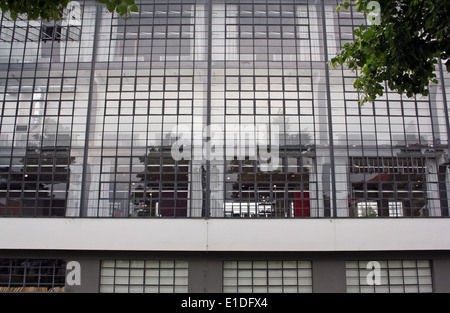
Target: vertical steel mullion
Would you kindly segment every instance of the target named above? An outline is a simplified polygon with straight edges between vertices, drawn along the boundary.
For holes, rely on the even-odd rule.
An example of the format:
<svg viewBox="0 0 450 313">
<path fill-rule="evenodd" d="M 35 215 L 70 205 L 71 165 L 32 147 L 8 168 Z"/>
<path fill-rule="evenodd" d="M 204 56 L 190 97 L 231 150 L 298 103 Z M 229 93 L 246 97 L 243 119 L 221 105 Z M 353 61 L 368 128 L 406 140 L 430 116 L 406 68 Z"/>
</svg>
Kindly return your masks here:
<svg viewBox="0 0 450 313">
<path fill-rule="evenodd" d="M 159 179 L 160 177 L 158 193 L 159 193 L 158 199 L 160 204 L 161 204 L 163 200 L 162 194 L 164 190 L 163 185 L 167 182 L 164 180 L 165 166 L 165 160 L 163 148 L 164 144 L 164 120 L 166 116 L 165 112 L 166 100 L 165 96 L 166 90 L 166 80 L 168 76 L 166 76 L 167 62 L 167 36 L 168 24 L 167 26 L 168 20 L 168 3 L 165 3 L 166 14 L 164 17 L 164 24 L 160 26 L 164 28 L 166 35 L 164 39 L 164 64 L 163 66 L 164 72 L 162 75 L 162 82 L 163 80 L 162 89 L 163 98 L 161 101 L 161 126 L 160 141 L 159 158 L 160 162 L 159 173 Z M 175 215 L 175 207 L 173 207 L 173 218 Z M 156 14 L 156 7 L 155 12 Z"/>
<path fill-rule="evenodd" d="M 435 289 L 435 281 L 434 276 L 435 278 L 435 274 L 434 263 L 433 265 L 434 260 L 429 258 L 428 263 L 430 271 L 431 287 L 431 293 L 433 293 Z"/>
<path fill-rule="evenodd" d="M 298 123 L 299 135 L 298 142 L 300 155 L 302 152 L 302 148 L 304 145 L 302 141 L 301 116 L 300 94 L 299 81 L 298 77 L 300 76 L 299 73 L 298 63 L 300 62 L 299 57 L 300 52 L 297 41 L 299 37 L 300 38 L 298 29 L 296 11 L 297 6 L 293 5 L 293 23 L 294 31 L 295 51 L 296 75 L 295 79 L 296 83 L 297 103 L 297 113 L 299 118 Z M 296 165 L 300 174 L 300 181 L 293 180 L 294 186 L 293 190 L 293 194 L 294 199 L 290 199 L 293 203 L 293 208 L 292 217 L 295 217 L 295 200 L 296 182 L 300 183 L 300 198 L 303 204 L 305 200 L 305 183 L 303 178 L 304 174 L 304 161 L 301 155 L 297 157 Z M 287 179 L 286 185 L 289 190 L 289 179 L 287 176 L 286 181 Z M 304 209 L 302 204 L 302 217 L 304 213 Z M 310 193 L 309 185 L 307 191 Z M 297 291 L 299 291 L 299 286 L 297 286 Z M 309 32 L 307 37 L 310 38 Z M 310 180 L 308 175 L 308 177 L 308 183 Z M 290 206 L 288 211 L 291 211 Z M 286 170 L 286 176 L 288 173 Z M 311 194 L 309 196 L 311 199 Z"/>
<path fill-rule="evenodd" d="M 444 111 L 446 124 L 447 136 L 447 144 L 450 140 L 450 118 L 449 109 L 447 103 L 447 96 L 445 83 L 445 79 L 443 69 L 443 63 L 441 59 L 439 61 L 440 77 L 442 92 Z M 442 190 L 441 191 L 442 196 L 440 196 L 441 210 L 441 216 L 450 216 L 450 213 L 448 201 L 444 196 L 448 196 L 448 192 L 446 186 L 445 171 L 444 169 L 442 174 L 440 170 L 438 165 L 438 177 L 439 185 L 443 185 L 443 188 L 438 188 Z M 447 156 L 446 162 L 446 166 L 449 168 L 450 164 Z M 448 154 L 450 157 L 450 145 L 448 145 Z"/>
<path fill-rule="evenodd" d="M 346 92 L 346 88 L 344 72 L 343 68 L 339 71 L 341 71 L 343 80 L 344 102 L 344 119 L 346 142 L 347 161 L 349 165 L 347 169 L 347 186 L 349 197 L 349 217 L 358 217 L 358 213 L 357 206 L 356 207 L 353 205 L 357 203 L 353 192 L 353 186 L 352 177 L 351 173 L 354 166 L 354 159 L 351 155 L 353 151 L 351 152 L 349 141 L 349 130 L 347 108 L 347 100 L 345 96 Z M 342 41 L 340 24 L 340 20 L 338 17 L 339 39 L 339 43 Z M 355 211 L 356 208 L 356 213 Z"/>
<path fill-rule="evenodd" d="M 384 216 L 383 202 L 382 185 L 382 180 L 380 179 L 380 175 L 383 171 L 382 172 L 383 164 L 383 159 L 381 155 L 380 157 L 379 151 L 379 147 L 377 138 L 375 137 L 376 162 L 376 173 L 378 178 L 377 187 L 378 189 L 376 202 L 380 204 L 378 209 L 380 213 L 381 211 L 381 216 Z M 372 109 L 373 119 L 375 134 L 377 134 L 377 123 L 376 118 L 377 116 L 374 102 L 372 102 Z M 387 211 L 387 216 L 389 216 L 389 207 Z M 381 168 L 380 166 L 381 163 Z"/>
<path fill-rule="evenodd" d="M 88 214 L 88 195 L 89 191 L 86 187 L 87 183 L 88 159 L 89 143 L 90 127 L 90 123 L 92 111 L 92 104 L 94 100 L 94 94 L 93 90 L 95 83 L 95 68 L 97 55 L 98 39 L 98 35 L 100 32 L 101 8 L 98 3 L 95 8 L 96 13 L 94 39 L 93 37 L 92 60 L 90 71 L 90 76 L 89 91 L 87 105 L 87 109 L 85 133 L 85 139 L 83 161 L 81 193 L 80 210 L 79 217 L 86 217 Z M 79 58 L 78 63 L 79 65 Z"/>
<path fill-rule="evenodd" d="M 176 269 L 175 264 L 175 259 L 173 262 L 173 268 L 172 266 L 173 271 L 172 284 L 172 291 L 174 294 L 175 290 L 175 271 Z"/>
<path fill-rule="evenodd" d="M 191 3 L 190 8 L 191 12 L 189 17 L 190 17 L 188 26 L 190 31 L 192 31 L 192 35 L 188 36 L 191 47 L 189 49 L 189 56 L 192 57 L 192 74 L 186 75 L 186 76 L 191 78 L 190 83 L 190 87 L 193 92 L 194 88 L 195 64 L 195 42 L 196 34 L 195 27 L 196 5 Z M 193 187 L 194 162 L 190 161 L 192 162 L 188 162 L 188 176 L 189 196 L 188 207 L 189 209 L 187 213 L 188 217 L 192 217 L 192 211 L 199 208 L 193 208 L 193 203 L 195 203 L 197 199 L 193 199 L 194 192 Z M 190 103 L 191 121 L 190 123 L 191 127 L 191 131 L 189 135 L 189 139 L 192 144 L 194 141 L 194 101 L 194 94 L 196 93 L 192 92 L 192 99 Z M 191 147 L 191 151 L 189 151 L 189 157 L 193 159 L 192 155 L 196 148 L 193 144 Z M 182 36 L 183 28 L 183 23 L 180 29 L 180 36 Z M 181 18 L 183 18 L 183 14 L 181 14 Z M 202 179 L 200 174 L 200 176 L 200 182 Z M 201 167 L 199 168 L 200 172 L 201 172 Z M 177 130 L 177 136 L 178 134 L 178 128 Z"/>
<path fill-rule="evenodd" d="M 435 116 L 433 107 L 432 102 L 433 101 L 431 96 L 431 92 L 427 102 L 428 104 L 428 108 L 430 116 L 431 128 L 431 132 L 433 141 L 432 142 L 434 147 L 437 143 L 436 133 L 434 125 L 438 125 L 436 122 L 436 116 Z M 438 154 L 435 148 L 433 150 L 434 158 L 433 163 L 436 167 L 436 174 L 438 178 L 438 183 L 437 181 L 438 189 L 438 197 L 440 198 L 439 177 L 439 173 Z M 427 208 L 428 206 L 428 184 L 427 186 L 428 176 L 427 178 L 428 169 L 427 162 L 424 164 L 425 172 L 423 176 L 424 187 L 426 191 L 427 203 L 426 201 Z M 431 215 L 431 210 L 428 210 L 428 215 Z M 445 202 L 443 207 L 441 204 L 441 208 L 445 207 Z M 435 102 L 436 100 L 436 95 L 434 100 Z M 441 203 L 440 199 L 439 198 L 439 202 Z M 445 87 L 444 90 L 442 91 L 445 91 Z"/>
<path fill-rule="evenodd" d="M 12 169 L 14 160 L 13 155 L 14 157 L 14 149 L 15 151 L 14 143 L 16 136 L 16 132 L 18 113 L 20 102 L 20 92 L 22 88 L 22 80 L 17 79 L 18 81 L 18 96 L 17 100 L 15 116 L 14 131 L 12 137 L 10 159 L 10 175 L 13 174 Z M 13 33 L 12 40 L 11 44 L 10 57 L 9 61 L 11 61 L 12 49 L 16 35 L 16 31 L 19 27 L 16 25 L 16 21 L 14 21 Z M 21 182 L 20 198 L 23 199 L 24 193 L 24 177 L 22 177 Z M 22 62 L 20 70 L 21 76 L 22 78 L 24 67 L 25 55 L 25 51 L 24 51 L 22 58 Z M 25 50 L 26 44 L 28 32 L 26 32 L 24 46 L 24 50 Z M 10 80 L 9 76 L 10 64 L 8 64 L 8 73 L 7 80 Z M 34 204 L 34 212 L 36 212 L 36 198 Z M 23 206 L 20 206 L 21 213 L 23 213 Z M 5 87 L 5 95 L 7 90 L 7 84 Z M 10 180 L 7 184 L 11 187 Z M 34 213 L 33 216 L 37 216 Z M 28 150 L 27 146 L 26 151 Z M 37 186 L 39 185 L 37 182 Z M 10 188 L 7 189 L 10 190 Z M 8 194 L 9 196 L 9 191 Z"/>
<path fill-rule="evenodd" d="M 420 289 L 419 274 L 419 270 L 418 261 L 417 259 L 413 260 L 415 261 L 415 272 L 416 276 L 417 288 L 417 292 L 420 293 Z"/>
<path fill-rule="evenodd" d="M 127 180 L 128 183 L 129 197 L 127 200 L 127 206 L 128 206 L 126 215 L 130 218 L 130 211 L 134 214 L 134 208 L 132 204 L 132 177 L 133 169 L 134 143 L 133 145 L 134 139 L 134 135 L 136 112 L 136 90 L 138 78 L 137 70 L 134 79 L 133 103 L 132 114 L 132 122 L 131 141 L 131 145 L 130 149 L 131 153 L 129 163 L 129 171 L 130 175 Z M 139 11 L 139 23 L 137 26 L 137 33 L 136 46 L 135 44 L 136 50 L 136 58 L 135 63 L 136 69 L 138 69 L 139 61 L 138 63 L 139 57 L 139 48 L 140 38 L 141 16 L 141 11 Z M 144 196 L 145 192 L 143 195 Z M 135 194 L 136 197 L 136 193 Z"/>
<path fill-rule="evenodd" d="M 325 60 L 324 64 L 324 68 L 326 84 L 327 104 L 328 126 L 328 134 L 330 158 L 331 180 L 330 196 L 332 197 L 332 210 L 330 213 L 333 217 L 337 216 L 336 186 L 336 177 L 334 147 L 333 133 L 332 106 L 331 100 L 330 81 L 329 66 L 327 61 L 329 57 L 328 56 L 328 46 L 326 32 L 326 22 L 325 7 L 325 3 L 322 1 L 321 5 L 322 31 L 324 47 L 324 56 Z"/>
<path fill-rule="evenodd" d="M 131 283 L 131 269 L 132 271 L 131 265 L 131 261 L 133 260 L 127 259 L 128 263 L 128 275 L 127 279 L 128 277 L 127 285 L 128 293 L 130 293 Z"/>
<path fill-rule="evenodd" d="M 362 269 L 361 265 L 362 261 L 359 260 L 357 261 L 358 265 L 358 281 L 359 293 L 363 292 L 362 291 L 361 286 L 362 288 L 361 281 L 361 269 Z"/>
<path fill-rule="evenodd" d="M 418 105 L 417 98 L 415 98 L 415 117 L 417 125 L 417 132 L 419 145 L 421 153 L 420 158 L 416 158 L 417 162 L 417 170 L 416 174 L 420 177 L 422 184 L 421 192 L 422 190 L 422 196 L 417 199 L 424 199 L 425 206 L 428 202 L 428 195 L 427 191 L 426 180 L 424 176 L 426 169 L 426 161 L 429 157 L 425 157 L 422 153 L 422 148 L 424 143 L 422 143 L 420 123 L 419 116 L 419 109 Z M 414 194 L 415 186 L 417 182 L 416 179 L 413 183 L 410 179 L 411 185 L 411 199 L 414 199 Z M 411 217 L 414 217 L 414 211 L 413 200 L 411 204 L 412 208 Z M 430 95 L 427 96 L 430 98 Z M 414 177 L 414 172 L 413 175 Z"/>
<path fill-rule="evenodd" d="M 40 142 L 37 150 L 39 150 L 37 170 L 38 168 L 37 177 L 37 188 L 38 188 L 36 196 L 37 196 L 34 209 L 34 216 L 38 216 L 39 202 L 39 193 L 40 189 L 39 187 L 41 179 L 42 162 L 44 151 L 43 153 L 44 139 L 46 124 L 46 117 L 48 102 L 48 95 L 47 93 L 43 101 L 44 105 L 42 119 L 42 126 Z M 48 92 L 50 84 L 51 75 L 52 67 L 52 62 L 54 46 L 54 39 L 52 39 L 51 44 L 50 61 L 48 69 L 48 77 L 46 85 L 46 91 Z M 51 212 L 51 205 L 49 205 L 49 216 Z M 53 155 L 55 152 L 55 148 L 53 148 Z M 52 199 L 49 199 L 50 204 Z M 54 31 L 52 35 L 54 37 Z M 40 214 L 43 215 L 43 212 Z M 52 172 L 53 174 L 53 167 Z M 53 184 L 52 187 L 53 190 Z"/>
<path fill-rule="evenodd" d="M 206 5 L 208 9 L 208 36 L 207 41 L 208 39 L 207 74 L 207 109 L 206 123 L 208 131 L 206 135 L 207 139 L 211 137 L 210 131 L 211 119 L 212 87 L 211 88 L 212 80 L 212 29 L 213 5 L 212 1 L 208 1 Z M 206 163 L 206 173 L 205 200 L 204 217 L 209 218 L 211 214 L 211 164 L 209 156 L 207 156 Z"/>
<path fill-rule="evenodd" d="M 150 113 L 152 107 L 150 98 L 148 99 L 147 106 L 147 119 L 146 142 L 145 154 L 144 167 L 144 178 L 143 185 L 144 183 L 143 192 L 144 192 L 143 196 L 143 200 L 144 208 L 147 200 L 148 183 L 147 179 L 149 175 L 149 164 L 150 150 L 148 146 L 149 138 Z M 152 30 L 150 39 L 151 47 L 153 47 L 154 34 L 153 34 L 155 23 L 154 24 L 155 14 L 155 4 L 154 1 L 151 5 L 153 11 L 151 25 L 151 31 Z M 152 59 L 153 53 L 151 48 L 150 52 L 149 61 L 150 68 L 149 66 L 149 92 L 151 89 L 153 76 L 151 76 L 152 66 Z M 152 194 L 149 201 L 149 216 L 150 218 L 152 213 L 153 197 L 153 185 L 150 190 Z M 159 208 L 156 211 L 156 203 L 155 205 L 155 217 L 157 217 Z M 158 197 L 156 201 L 157 203 L 160 194 L 158 191 Z M 139 13 L 141 16 L 141 11 Z"/>
<path fill-rule="evenodd" d="M 161 291 L 161 260 L 158 260 L 158 283 L 157 287 L 158 289 L 158 293 L 162 292 Z"/>
<path fill-rule="evenodd" d="M 23 271 L 22 286 L 23 288 L 26 284 L 27 271 L 28 265 L 28 260 L 27 258 L 24 262 Z"/>
<path fill-rule="evenodd" d="M 443 69 L 443 63 L 441 58 L 439 61 L 440 76 L 442 92 L 444 109 L 445 118 L 446 122 L 447 136 L 447 141 L 449 141 L 450 139 L 450 117 L 449 110 L 447 102 L 447 95 L 445 83 L 445 79 Z M 448 148 L 448 153 L 450 156 L 450 145 Z M 447 207 L 447 215 L 445 216 L 448 216 L 449 212 Z"/>
<path fill-rule="evenodd" d="M 394 149 L 392 133 L 392 123 L 390 110 L 389 99 L 389 92 L 386 92 L 386 104 L 387 114 L 389 133 L 389 141 L 390 145 L 389 146 L 391 154 L 390 156 L 391 162 L 391 163 L 389 167 L 389 171 L 392 175 L 392 200 L 394 200 L 395 204 L 396 207 L 398 202 L 397 185 L 397 174 L 398 166 L 396 166 L 396 163 L 398 163 L 398 157 L 394 156 Z M 389 207 L 389 198 L 388 201 L 388 210 L 390 210 Z M 385 87 L 387 87 L 387 83 L 385 83 Z"/>
<path fill-rule="evenodd" d="M 122 109 L 122 97 L 124 78 L 123 74 L 125 58 L 126 37 L 125 34 L 121 40 L 122 46 L 122 52 L 120 64 L 121 73 L 120 76 L 120 83 L 119 100 L 117 127 L 116 142 L 114 159 L 115 161 L 114 173 L 113 188 L 114 186 L 112 197 L 113 197 L 112 208 L 112 217 L 114 217 L 114 213 L 116 204 L 117 194 L 117 189 L 118 183 L 122 183 L 118 179 L 119 176 L 118 171 L 119 157 L 120 135 L 121 107 Z M 127 28 L 127 21 L 125 18 L 123 27 L 125 32 Z M 119 209 L 123 209 L 123 216 L 127 215 L 129 214 L 125 214 L 125 207 L 120 206 Z M 120 197 L 118 203 L 121 204 Z"/>
<path fill-rule="evenodd" d="M 113 293 L 115 293 L 116 289 L 116 285 L 117 269 L 117 260 L 114 260 L 114 268 L 113 283 Z"/>
<path fill-rule="evenodd" d="M 12 278 L 13 266 L 12 262 L 14 262 L 10 259 L 7 261 L 9 261 L 8 272 L 8 288 L 12 287 L 11 286 Z"/>
<path fill-rule="evenodd" d="M 391 280 L 390 265 L 389 267 L 390 261 L 388 260 L 386 260 L 386 265 L 387 277 L 387 281 L 389 293 L 391 293 Z"/>
<path fill-rule="evenodd" d="M 103 189 L 102 179 L 104 159 L 103 154 L 104 146 L 103 148 L 104 142 L 103 136 L 105 132 L 105 123 L 103 120 L 101 132 L 102 136 L 102 140 L 100 146 L 100 155 L 99 174 L 100 172 L 98 184 L 99 188 L 98 193 L 97 207 L 96 217 L 100 217 L 100 203 L 102 195 L 102 187 Z M 105 97 L 107 98 L 108 94 L 109 78 L 109 67 L 108 65 L 105 81 L 106 86 L 105 94 L 106 92 Z M 103 116 L 106 117 L 106 111 L 108 103 L 107 99 L 106 98 L 105 100 L 105 104 L 103 110 Z M 83 179 L 82 183 L 82 187 L 86 183 Z M 110 41 L 109 50 L 110 50 L 111 47 L 111 43 Z M 109 51 L 109 56 L 108 57 L 110 56 L 111 52 L 112 51 Z M 82 193 L 82 202 L 83 200 L 83 191 Z M 86 155 L 87 151 L 85 148 L 85 153 Z M 89 117 L 89 110 L 87 113 Z M 86 133 L 86 138 L 88 138 L 87 135 Z M 109 212 L 109 207 L 108 210 Z"/>
<path fill-rule="evenodd" d="M 9 56 L 7 68 L 6 72 L 5 85 L 4 91 L 3 94 L 3 99 L 6 99 L 6 95 L 8 90 L 9 76 L 11 68 L 11 64 L 13 47 L 15 25 L 14 24 L 13 31 L 13 32 L 11 40 L 11 45 L 9 51 Z M 12 157 L 13 146 L 13 142 L 11 142 L 11 149 L 9 161 L 9 167 L 7 180 L 6 184 L 6 188 L 5 197 L 9 199 L 10 191 L 10 186 L 11 188 L 10 180 L 12 173 L 13 158 Z M 3 124 L 3 120 L 5 112 L 5 105 L 3 105 L 0 110 L 0 123 Z M 4 19 L 5 21 L 5 17 L 2 13 L 2 23 Z M 21 208 L 19 214 L 21 217 L 22 213 L 22 209 Z"/>
<path fill-rule="evenodd" d="M 67 167 L 65 173 L 68 177 L 64 195 L 65 199 L 64 216 L 66 216 L 67 204 L 69 197 L 70 167 L 71 163 L 72 141 L 72 137 L 74 120 L 73 107 L 72 108 L 71 120 L 70 127 L 70 134 L 69 138 L 70 142 L 68 143 L 67 152 L 68 152 L 67 159 Z M 69 26 L 67 26 L 67 34 L 65 42 L 63 68 L 63 75 L 61 83 L 61 92 L 64 85 L 64 78 L 66 66 L 66 57 L 68 46 L 68 42 Z M 61 99 L 60 101 L 58 111 L 58 124 L 59 126 L 61 115 Z M 77 83 L 77 78 L 75 78 L 74 83 L 74 98 L 73 102 L 75 105 L 75 95 Z M 56 170 L 57 163 L 55 157 L 55 174 Z M 80 29 L 80 41 L 81 39 L 81 27 Z"/>
<path fill-rule="evenodd" d="M 406 284 L 405 283 L 405 273 L 404 260 L 402 259 L 399 261 L 401 262 L 401 266 L 402 280 L 402 284 L 403 292 L 405 293 Z"/>
<path fill-rule="evenodd" d="M 408 148 L 409 144 L 407 139 L 408 135 L 405 124 L 405 112 L 404 101 L 403 97 L 400 97 L 400 102 L 402 115 L 402 119 L 403 133 L 405 140 L 405 157 L 406 163 L 404 167 L 405 168 L 407 169 L 407 172 L 405 173 L 408 179 L 407 182 L 407 190 L 409 201 L 409 206 L 408 210 L 411 217 L 412 215 L 412 191 L 411 193 L 412 186 L 410 176 L 410 169 L 414 169 L 413 158 Z M 404 184 L 406 182 L 402 181 L 400 181 Z M 396 205 L 396 213 L 397 211 L 397 203 Z M 402 202 L 402 209 L 403 207 L 403 200 Z M 398 193 L 397 196 L 398 198 Z"/>
<path fill-rule="evenodd" d="M 15 150 L 14 143 L 14 142 L 16 138 L 16 133 L 18 117 L 18 113 L 20 104 L 20 92 L 22 88 L 22 81 L 20 78 L 18 89 L 18 97 L 16 106 L 15 117 L 14 130 L 12 138 L 12 146 L 13 144 L 11 151 L 11 162 L 13 162 L 13 155 L 14 155 L 13 151 Z M 26 45 L 28 37 L 28 30 L 29 24 L 27 24 L 27 30 L 25 34 L 24 43 L 24 52 L 22 58 L 22 62 L 20 72 L 20 77 L 23 77 L 24 68 L 25 60 L 25 55 Z M 25 178 L 23 175 L 21 178 L 21 183 L 20 198 L 23 199 L 24 197 L 24 190 Z M 23 209 L 22 205 L 20 209 Z M 5 88 L 5 92 L 6 94 L 6 90 Z M 28 134 L 29 130 L 27 130 Z M 15 35 L 15 30 L 14 33 Z"/>
<path fill-rule="evenodd" d="M 314 197 L 309 197 L 315 199 L 316 205 L 316 213 L 319 218 L 320 215 L 320 202 L 319 191 L 320 193 L 319 186 L 318 177 L 320 173 L 318 171 L 318 160 L 316 150 L 317 152 L 317 128 L 316 130 L 317 123 L 315 123 L 315 119 L 317 111 L 315 104 L 315 100 L 313 96 L 312 103 L 312 112 L 313 122 L 313 141 L 314 153 L 313 166 L 315 174 L 315 180 L 313 183 L 315 186 L 315 193 Z M 310 45 L 309 46 L 309 69 L 311 72 L 311 76 L 309 77 L 311 84 L 311 92 L 314 96 L 314 90 L 312 62 L 311 36 L 311 32 L 310 13 L 309 6 L 306 6 L 306 10 L 308 23 L 308 36 Z M 297 12 L 298 6 L 295 6 L 295 12 Z"/>
<path fill-rule="evenodd" d="M 250 137 L 249 142 L 249 160 L 250 164 L 253 164 L 253 183 L 252 181 L 253 189 L 253 193 L 249 190 L 249 198 L 253 194 L 252 198 L 253 198 L 253 202 L 255 206 L 255 217 L 259 217 L 258 202 L 259 204 L 258 189 L 258 183 L 257 179 L 258 175 L 258 164 L 257 157 L 258 153 L 257 142 L 257 135 L 258 137 L 256 126 L 257 126 L 256 121 L 256 94 L 255 96 L 256 90 L 256 75 L 254 72 L 251 78 L 253 88 L 252 92 L 253 96 L 252 102 L 253 114 L 253 125 L 255 126 L 253 130 L 253 138 Z M 253 58 L 252 62 L 253 68 L 256 68 L 255 37 L 255 28 L 253 22 L 252 40 Z M 256 156 L 255 160 L 251 160 L 250 155 L 251 152 L 250 149 L 257 149 L 254 152 Z M 254 9 L 252 19 L 254 20 Z M 251 142 L 253 139 L 253 143 Z"/>
<path fill-rule="evenodd" d="M 39 288 L 43 285 L 41 285 L 41 279 L 43 260 L 39 260 L 39 263 L 37 267 L 38 276 L 37 285 L 38 290 L 39 292 Z M 54 273 L 53 271 L 52 280 L 54 279 Z M 54 266 L 54 261 L 53 263 L 53 268 Z"/>
<path fill-rule="evenodd" d="M 252 293 L 254 293 L 254 286 L 255 288 L 254 283 L 254 262 L 253 260 L 249 262 L 251 262 L 250 274 L 251 276 L 251 283 L 250 288 L 251 286 Z"/>
</svg>

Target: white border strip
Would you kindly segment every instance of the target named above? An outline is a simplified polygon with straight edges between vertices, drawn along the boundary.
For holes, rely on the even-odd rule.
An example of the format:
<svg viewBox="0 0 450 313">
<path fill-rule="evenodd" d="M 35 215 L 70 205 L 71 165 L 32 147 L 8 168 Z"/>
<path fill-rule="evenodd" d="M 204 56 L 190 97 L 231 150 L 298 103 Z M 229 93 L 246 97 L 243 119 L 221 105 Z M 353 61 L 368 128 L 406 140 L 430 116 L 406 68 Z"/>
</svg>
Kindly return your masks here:
<svg viewBox="0 0 450 313">
<path fill-rule="evenodd" d="M 337 219 L 197 219 L 137 219 L 65 218 L 0 218 L 0 249 L 75 250 L 162 251 L 340 251 L 372 251 L 383 250 L 387 251 L 408 250 L 450 250 L 450 219 L 437 218 Z"/>
</svg>

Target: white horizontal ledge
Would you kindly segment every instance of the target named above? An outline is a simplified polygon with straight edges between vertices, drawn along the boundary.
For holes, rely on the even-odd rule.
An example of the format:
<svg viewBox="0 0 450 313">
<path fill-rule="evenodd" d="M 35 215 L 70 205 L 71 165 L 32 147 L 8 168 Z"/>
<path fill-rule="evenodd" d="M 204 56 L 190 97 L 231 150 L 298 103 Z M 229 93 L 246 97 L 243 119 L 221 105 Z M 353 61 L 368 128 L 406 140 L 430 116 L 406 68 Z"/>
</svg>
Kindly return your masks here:
<svg viewBox="0 0 450 313">
<path fill-rule="evenodd" d="M 380 251 L 423 250 L 450 250 L 450 218 L 403 218 L 381 219 L 246 219 L 124 219 L 80 218 L 0 218 L 0 249 L 77 250 L 159 251 L 327 251 Z"/>
</svg>

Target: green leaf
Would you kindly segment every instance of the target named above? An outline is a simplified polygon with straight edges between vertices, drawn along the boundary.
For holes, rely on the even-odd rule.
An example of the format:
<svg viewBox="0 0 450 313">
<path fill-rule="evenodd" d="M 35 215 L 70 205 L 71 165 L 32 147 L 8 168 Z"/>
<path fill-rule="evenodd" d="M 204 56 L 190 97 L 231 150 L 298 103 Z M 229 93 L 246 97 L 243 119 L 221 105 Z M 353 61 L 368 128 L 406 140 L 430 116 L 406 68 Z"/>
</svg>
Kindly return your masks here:
<svg viewBox="0 0 450 313">
<path fill-rule="evenodd" d="M 132 12 L 139 12 L 139 9 L 137 5 L 133 5 L 131 6 L 130 6 L 129 10 Z"/>
<path fill-rule="evenodd" d="M 120 5 L 116 7 L 116 11 L 120 16 L 124 16 L 127 12 L 127 6 L 125 5 Z"/>
<path fill-rule="evenodd" d="M 109 12 L 113 13 L 115 11 L 116 7 L 117 6 L 113 3 L 108 1 L 106 4 L 106 6 Z"/>
</svg>

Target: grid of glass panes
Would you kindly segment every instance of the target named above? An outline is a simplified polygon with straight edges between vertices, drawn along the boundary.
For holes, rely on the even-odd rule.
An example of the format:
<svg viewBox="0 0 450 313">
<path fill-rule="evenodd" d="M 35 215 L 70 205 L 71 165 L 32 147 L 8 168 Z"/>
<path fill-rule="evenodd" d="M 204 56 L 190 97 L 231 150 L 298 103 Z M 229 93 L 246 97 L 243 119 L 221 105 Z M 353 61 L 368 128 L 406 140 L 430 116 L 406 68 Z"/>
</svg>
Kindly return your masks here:
<svg viewBox="0 0 450 313">
<path fill-rule="evenodd" d="M 276 217 L 323 216 L 328 209 L 318 205 L 322 196 L 318 180 L 323 164 L 317 164 L 316 143 L 322 143 L 313 139 L 320 134 L 325 135 L 324 129 L 315 126 L 313 121 L 321 116 L 325 117 L 323 109 L 313 109 L 317 106 L 324 107 L 324 102 L 315 100 L 314 89 L 320 89 L 325 73 L 312 64 L 323 60 L 323 42 L 320 37 L 323 31 L 320 17 L 321 5 L 299 2 L 265 3 L 253 1 L 227 1 L 223 4 L 213 4 L 213 28 L 211 64 L 212 70 L 211 99 L 211 125 L 224 129 L 224 142 L 233 135 L 231 129 L 236 125 L 241 127 L 271 125 L 271 143 L 278 142 L 271 151 L 276 153 L 279 160 L 273 171 L 262 171 L 261 160 L 253 160 L 247 155 L 212 162 L 211 187 L 215 202 L 211 202 L 211 216 Z"/>
<path fill-rule="evenodd" d="M 188 291 L 188 262 L 181 260 L 102 260 L 100 272 L 100 292 L 105 293 L 180 293 Z"/>
<path fill-rule="evenodd" d="M 325 62 L 347 42 L 353 40 L 353 29 L 366 22 L 364 16 L 350 9 L 336 13 L 337 0 L 317 1 L 298 1 L 284 0 L 274 3 L 247 0 L 199 1 L 174 1 L 147 0 L 137 1 L 140 11 L 126 20 L 93 2 L 80 0 L 59 23 L 15 21 L 2 14 L 0 38 L 0 166 L 0 216 L 180 217 L 269 216 L 283 217 L 368 216 L 448 216 L 448 144 L 443 82 L 448 82 L 448 74 L 443 72 L 444 81 L 432 88 L 429 98 L 407 99 L 389 91 L 372 105 L 358 106 L 359 95 L 352 86 L 355 75 L 344 68 L 328 69 Z M 192 139 L 207 126 L 220 126 L 226 134 L 230 125 L 278 125 L 280 164 L 278 172 L 261 173 L 257 161 L 222 159 L 209 164 L 205 159 L 174 161 L 170 151 L 176 138 L 172 131 L 175 126 L 188 126 Z M 398 163 L 404 163 L 417 172 L 394 173 Z"/>
<path fill-rule="evenodd" d="M 140 11 L 128 20 L 104 12 L 99 30 L 98 57 L 103 63 L 96 72 L 101 92 L 91 121 L 92 125 L 89 164 L 91 171 L 87 215 L 92 216 L 137 217 L 178 217 L 201 216 L 204 184 L 202 180 L 201 165 L 193 165 L 190 161 L 182 160 L 176 161 L 171 154 L 171 148 L 176 139 L 172 134 L 172 129 L 179 124 L 193 129 L 195 111 L 197 124 L 201 126 L 205 117 L 205 110 L 206 70 L 206 4 L 197 4 L 193 1 L 138 1 Z"/>
<path fill-rule="evenodd" d="M 48 259 L 0 259 L 0 292 L 63 292 L 65 284 L 66 261 L 62 260 Z"/>
<path fill-rule="evenodd" d="M 84 0 L 72 2 L 70 6 L 62 12 L 61 20 L 49 22 L 38 21 L 29 21 L 21 15 L 15 22 L 7 14 L 1 15 L 0 44 L 0 106 L 2 110 L 0 121 L 0 215 L 5 216 L 60 216 L 75 215 L 80 209 L 81 187 L 87 111 L 90 86 L 90 65 L 93 58 L 93 48 L 89 41 L 94 32 L 95 7 L 88 5 L 84 7 Z"/>
<path fill-rule="evenodd" d="M 390 260 L 368 261 L 346 261 L 346 272 L 347 292 L 352 293 L 426 293 L 433 292 L 432 272 L 430 260 L 420 260 L 411 259 L 407 260 Z"/>
<path fill-rule="evenodd" d="M 310 261 L 285 261 L 223 261 L 223 292 L 228 293 L 312 293 L 312 266 Z"/>
<path fill-rule="evenodd" d="M 436 216 L 447 215 L 446 195 L 449 187 L 444 187 L 444 177 L 439 177 L 439 172 L 448 172 L 443 156 L 448 155 L 446 147 L 448 140 L 446 130 L 437 126 L 442 117 L 439 111 L 445 111 L 445 104 L 442 100 L 443 94 L 442 82 L 431 90 L 429 97 L 408 98 L 391 91 L 386 84 L 384 95 L 373 102 L 360 107 L 358 92 L 352 87 L 357 74 L 343 67 L 329 70 L 330 80 L 329 91 L 333 106 L 331 115 L 333 131 L 335 180 L 336 184 L 335 192 L 338 212 L 340 216 L 388 216 L 392 217 L 411 216 Z M 366 18 L 351 7 L 347 10 L 343 10 L 333 19 L 334 13 L 331 7 L 326 7 L 327 39 L 328 53 L 331 56 L 338 52 L 344 44 L 354 40 L 353 30 L 366 22 Z M 438 63 L 436 71 L 441 71 Z"/>
</svg>

